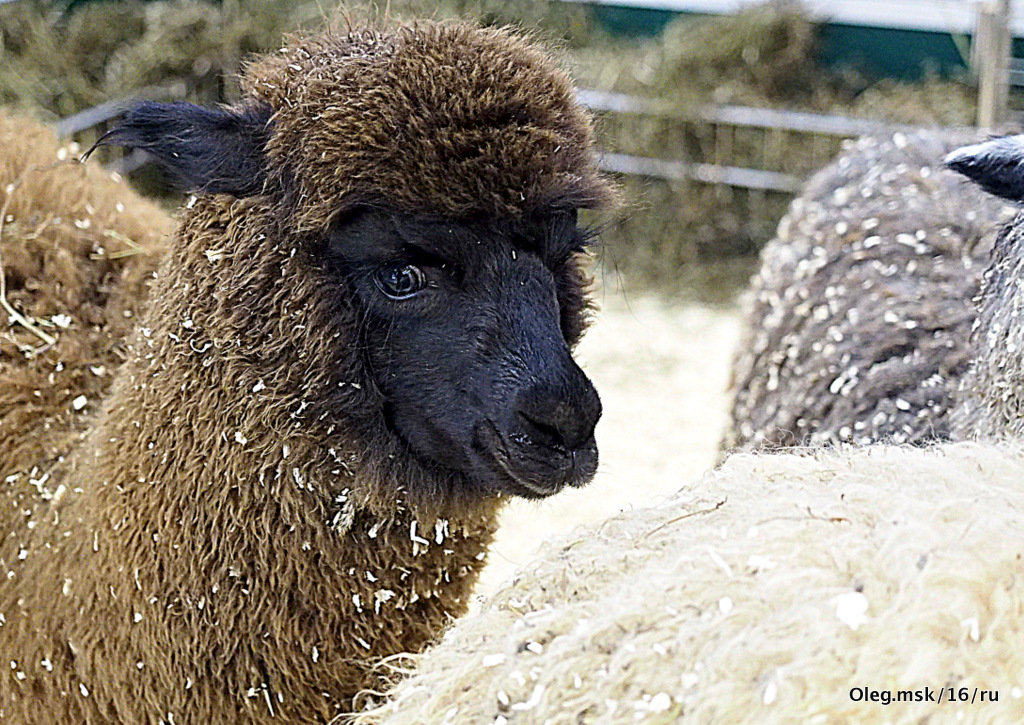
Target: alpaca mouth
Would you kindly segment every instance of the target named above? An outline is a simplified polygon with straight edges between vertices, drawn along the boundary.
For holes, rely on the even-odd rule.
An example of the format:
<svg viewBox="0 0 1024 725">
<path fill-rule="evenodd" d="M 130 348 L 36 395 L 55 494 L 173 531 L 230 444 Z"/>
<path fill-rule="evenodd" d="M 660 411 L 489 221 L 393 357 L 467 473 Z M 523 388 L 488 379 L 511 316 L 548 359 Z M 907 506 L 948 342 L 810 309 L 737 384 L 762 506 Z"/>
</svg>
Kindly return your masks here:
<svg viewBox="0 0 1024 725">
<path fill-rule="evenodd" d="M 569 451 L 561 447 L 536 444 L 521 436 L 507 437 L 489 420 L 478 428 L 478 442 L 488 469 L 497 481 L 500 489 L 504 492 L 526 498 L 536 499 L 549 497 L 567 487 L 582 487 L 589 483 L 596 473 L 598 458 L 596 442 L 592 436 L 581 448 Z"/>
</svg>

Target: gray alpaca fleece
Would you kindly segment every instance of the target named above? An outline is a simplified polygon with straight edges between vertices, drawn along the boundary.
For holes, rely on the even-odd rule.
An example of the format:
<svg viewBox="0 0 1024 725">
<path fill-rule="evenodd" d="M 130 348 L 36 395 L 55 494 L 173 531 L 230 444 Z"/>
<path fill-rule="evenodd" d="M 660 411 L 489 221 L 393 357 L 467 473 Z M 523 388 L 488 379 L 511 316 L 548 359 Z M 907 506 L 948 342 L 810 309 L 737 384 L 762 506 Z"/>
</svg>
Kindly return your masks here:
<svg viewBox="0 0 1024 725">
<path fill-rule="evenodd" d="M 950 438 L 954 433 L 951 421 L 959 385 L 973 354 L 969 340 L 976 313 L 973 301 L 1001 222 L 1009 217 L 1008 207 L 942 166 L 944 155 L 973 137 L 967 132 L 914 131 L 867 137 L 850 143 L 836 161 L 814 176 L 779 225 L 777 236 L 764 248 L 761 265 L 747 298 L 743 337 L 734 361 L 731 422 L 723 448 L 770 449 L 812 444 L 895 442 L 917 444 Z"/>
</svg>

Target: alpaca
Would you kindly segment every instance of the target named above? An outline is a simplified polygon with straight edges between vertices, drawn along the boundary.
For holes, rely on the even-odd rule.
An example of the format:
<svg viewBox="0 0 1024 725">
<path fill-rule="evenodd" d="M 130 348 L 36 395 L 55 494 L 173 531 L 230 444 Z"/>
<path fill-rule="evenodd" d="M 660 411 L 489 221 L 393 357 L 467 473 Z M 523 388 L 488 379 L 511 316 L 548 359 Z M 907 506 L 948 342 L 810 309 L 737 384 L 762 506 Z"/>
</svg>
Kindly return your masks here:
<svg viewBox="0 0 1024 725">
<path fill-rule="evenodd" d="M 475 612 L 457 622 L 437 645 L 402 664 L 412 672 L 391 690 L 383 707 L 354 718 L 358 724 L 606 722 L 747 724 L 774 723 L 1018 723 L 1023 695 L 1024 581 L 1019 572 L 1024 537 L 1024 492 L 1019 483 L 1024 454 L 1019 446 L 955 443 L 923 448 L 878 445 L 762 455 L 740 452 L 701 478 L 686 483 L 675 497 L 583 527 L 548 545 Z"/>
<path fill-rule="evenodd" d="M 147 308 L 125 344 L 125 360 L 81 441 L 49 470 L 42 497 L 9 476 L 5 495 L 20 511 L 0 551 L 0 650 L 11 663 L 0 683 L 0 717 L 16 722 L 322 722 L 351 707 L 358 692 L 381 684 L 373 666 L 386 655 L 419 650 L 465 609 L 504 500 L 513 495 L 538 498 L 590 481 L 598 462 L 593 430 L 601 411 L 598 395 L 570 354 L 587 320 L 586 233 L 577 226 L 577 210 L 610 204 L 615 194 L 595 168 L 591 123 L 568 79 L 538 47 L 508 31 L 457 24 L 423 23 L 296 39 L 245 69 L 243 101 L 225 110 L 144 102 L 102 141 L 149 151 L 191 196 L 150 288 Z"/>
<path fill-rule="evenodd" d="M 75 163 L 73 149 L 59 144 L 52 131 L 31 120 L 0 114 L 0 263 L 4 296 L 10 305 L 35 322 L 35 331 L 16 322 L 0 336 L 0 475 L 26 474 L 17 486 L 31 492 L 27 480 L 43 476 L 73 446 L 88 425 L 90 413 L 102 399 L 123 356 L 123 339 L 133 328 L 165 236 L 172 228 L 172 219 L 157 206 L 139 197 L 119 179 L 95 166 Z M 8 536 L 22 517 L 7 505 L 0 507 L 0 539 Z"/>
<path fill-rule="evenodd" d="M 808 444 L 893 442 L 919 445 L 954 436 L 951 412 L 971 355 L 968 339 L 975 316 L 973 303 L 997 230 L 1013 211 L 941 166 L 946 152 L 970 138 L 964 133 L 918 131 L 863 138 L 849 145 L 836 161 L 813 178 L 779 225 L 777 235 L 766 247 L 746 305 L 745 330 L 733 364 L 731 424 L 723 448 L 771 449 Z"/>
<path fill-rule="evenodd" d="M 1024 437 L 1024 330 L 1019 321 L 1024 311 L 1024 299 L 1019 288 L 1024 258 L 1021 254 L 1022 219 L 1018 214 L 1012 222 L 1005 225 L 996 240 L 989 264 L 983 276 L 977 303 L 977 316 L 971 334 L 971 362 L 958 390 L 957 405 L 951 417 L 954 434 L 960 439 L 1016 437 Z M 952 169 L 968 177 L 989 193 L 1019 205 L 1024 199 L 1024 135 L 994 138 L 956 150 L 947 157 L 946 164 Z"/>
</svg>

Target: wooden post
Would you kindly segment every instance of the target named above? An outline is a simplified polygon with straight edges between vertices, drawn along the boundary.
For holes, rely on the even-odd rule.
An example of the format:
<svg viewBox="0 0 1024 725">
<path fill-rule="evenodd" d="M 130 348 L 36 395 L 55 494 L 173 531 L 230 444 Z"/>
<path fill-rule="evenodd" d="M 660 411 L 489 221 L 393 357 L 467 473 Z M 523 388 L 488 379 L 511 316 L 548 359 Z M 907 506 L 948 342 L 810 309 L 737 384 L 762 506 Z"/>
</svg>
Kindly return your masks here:
<svg viewBox="0 0 1024 725">
<path fill-rule="evenodd" d="M 978 99 L 978 126 L 991 129 L 1005 120 L 1008 94 L 1008 73 L 1010 61 L 1010 32 L 1009 28 L 1010 0 L 990 0 L 978 4 L 977 25 L 972 56 L 976 60 L 979 86 Z"/>
</svg>

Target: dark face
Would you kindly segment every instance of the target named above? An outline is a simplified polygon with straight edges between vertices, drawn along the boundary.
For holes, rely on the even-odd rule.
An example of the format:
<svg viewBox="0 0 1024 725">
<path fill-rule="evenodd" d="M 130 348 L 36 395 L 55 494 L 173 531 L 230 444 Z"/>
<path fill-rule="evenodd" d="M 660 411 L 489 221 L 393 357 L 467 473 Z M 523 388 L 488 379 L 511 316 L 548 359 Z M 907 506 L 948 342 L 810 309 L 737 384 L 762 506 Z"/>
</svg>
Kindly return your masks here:
<svg viewBox="0 0 1024 725">
<path fill-rule="evenodd" d="M 599 459 L 593 432 L 602 407 L 592 384 L 571 357 L 570 348 L 582 330 L 583 289 L 575 261 L 584 243 L 573 209 L 553 211 L 526 222 L 487 220 L 459 222 L 366 209 L 351 214 L 335 226 L 326 249 L 329 266 L 344 276 L 355 295 L 364 317 L 361 330 L 366 362 L 384 398 L 384 411 L 388 426 L 426 464 L 456 471 L 481 492 L 502 492 L 533 498 L 548 496 L 566 486 L 580 486 L 592 479 Z"/>
</svg>

